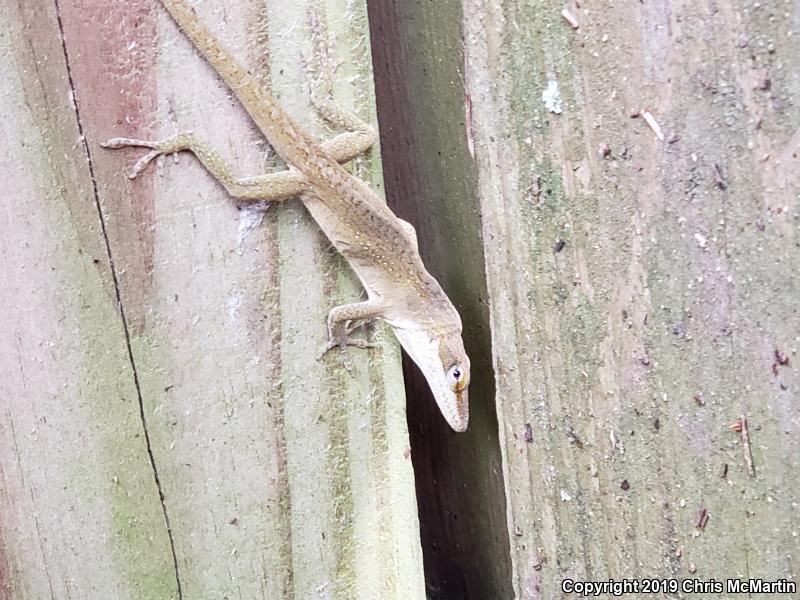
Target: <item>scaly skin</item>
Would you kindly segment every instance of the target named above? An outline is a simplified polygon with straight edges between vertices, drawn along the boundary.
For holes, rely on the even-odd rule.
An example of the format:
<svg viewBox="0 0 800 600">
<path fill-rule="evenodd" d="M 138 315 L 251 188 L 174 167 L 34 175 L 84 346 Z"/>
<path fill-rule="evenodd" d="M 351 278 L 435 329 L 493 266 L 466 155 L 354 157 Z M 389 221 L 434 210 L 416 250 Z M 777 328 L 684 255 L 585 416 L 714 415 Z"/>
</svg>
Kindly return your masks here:
<svg viewBox="0 0 800 600">
<path fill-rule="evenodd" d="M 468 423 L 468 403 L 469 363 L 461 337 L 462 325 L 459 315 L 439 284 L 426 270 L 419 254 L 413 227 L 396 216 L 367 184 L 346 171 L 340 164 L 368 148 L 374 140 L 374 133 L 365 128 L 342 135 L 327 144 L 320 144 L 282 108 L 272 96 L 227 52 L 201 23 L 185 0 L 160 0 L 180 28 L 230 88 L 278 154 L 290 167 L 289 171 L 237 180 L 219 156 L 194 134 L 182 134 L 161 142 L 148 142 L 123 138 L 108 140 L 106 147 L 144 146 L 153 149 L 134 166 L 132 176 L 138 174 L 156 155 L 191 150 L 235 198 L 281 201 L 298 195 L 319 226 L 355 271 L 367 291 L 368 301 L 333 308 L 328 319 L 330 342 L 326 349 L 351 345 L 367 347 L 365 341 L 349 338 L 347 322 L 383 317 L 393 328 L 400 342 L 425 375 L 443 415 L 454 430 L 465 431 Z"/>
</svg>

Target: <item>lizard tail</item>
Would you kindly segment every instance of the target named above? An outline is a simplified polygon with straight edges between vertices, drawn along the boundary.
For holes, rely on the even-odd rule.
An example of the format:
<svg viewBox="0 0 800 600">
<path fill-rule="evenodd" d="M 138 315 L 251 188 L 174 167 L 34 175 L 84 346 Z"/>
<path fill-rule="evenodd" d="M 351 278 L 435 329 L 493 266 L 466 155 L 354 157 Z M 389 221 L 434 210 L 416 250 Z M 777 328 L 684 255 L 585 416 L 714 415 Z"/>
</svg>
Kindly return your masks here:
<svg viewBox="0 0 800 600">
<path fill-rule="evenodd" d="M 321 152 L 312 136 L 292 119 L 269 92 L 264 89 L 244 68 L 240 66 L 229 52 L 220 46 L 216 39 L 200 21 L 195 12 L 188 4 L 186 0 L 160 0 L 182 31 L 234 93 L 259 128 L 263 131 L 269 142 L 277 152 L 286 162 L 294 164 L 305 164 Z M 331 158 L 319 156 L 323 162 L 328 162 Z"/>
</svg>

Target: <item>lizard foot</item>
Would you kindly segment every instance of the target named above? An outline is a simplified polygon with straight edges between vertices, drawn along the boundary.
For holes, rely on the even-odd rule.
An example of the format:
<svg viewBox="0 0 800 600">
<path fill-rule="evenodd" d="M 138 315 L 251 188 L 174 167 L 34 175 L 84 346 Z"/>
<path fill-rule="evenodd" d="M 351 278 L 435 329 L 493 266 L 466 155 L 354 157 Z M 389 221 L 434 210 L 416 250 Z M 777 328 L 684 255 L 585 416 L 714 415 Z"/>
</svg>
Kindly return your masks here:
<svg viewBox="0 0 800 600">
<path fill-rule="evenodd" d="M 348 321 L 346 324 L 345 335 L 349 340 L 350 333 L 351 334 L 358 329 L 365 328 L 374 323 L 375 319 L 371 318 L 367 319 L 360 319 L 352 321 Z M 345 344 L 348 345 L 356 345 L 354 344 Z"/>
<path fill-rule="evenodd" d="M 178 152 L 188 149 L 192 146 L 192 142 L 194 138 L 193 134 L 189 133 L 182 133 L 160 141 L 153 141 L 119 137 L 110 139 L 105 142 L 101 142 L 100 145 L 105 148 L 116 149 L 126 147 L 137 147 L 150 148 L 151 150 L 140 158 L 133 167 L 126 171 L 127 176 L 132 179 L 138 176 L 147 166 L 151 161 L 159 156 L 172 154 L 176 163 L 178 162 Z"/>
<path fill-rule="evenodd" d="M 342 350 L 342 361 L 344 367 L 348 372 L 352 370 L 352 363 L 349 358 L 346 347 L 351 346 L 363 349 L 367 349 L 376 347 L 376 345 L 365 340 L 357 338 L 352 338 L 347 335 L 337 338 L 333 338 L 328 342 L 323 350 L 318 357 L 319 361 L 331 350 L 337 347 Z"/>
</svg>

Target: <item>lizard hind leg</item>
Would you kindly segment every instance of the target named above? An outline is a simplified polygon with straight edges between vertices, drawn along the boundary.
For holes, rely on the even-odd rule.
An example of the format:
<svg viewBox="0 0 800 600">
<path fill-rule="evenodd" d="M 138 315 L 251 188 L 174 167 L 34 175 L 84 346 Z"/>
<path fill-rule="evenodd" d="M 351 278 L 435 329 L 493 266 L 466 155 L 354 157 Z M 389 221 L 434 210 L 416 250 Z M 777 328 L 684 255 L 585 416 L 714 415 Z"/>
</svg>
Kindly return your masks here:
<svg viewBox="0 0 800 600">
<path fill-rule="evenodd" d="M 376 144 L 378 137 L 376 131 L 369 125 L 354 114 L 343 110 L 334 102 L 330 95 L 317 88 L 312 88 L 311 99 L 312 104 L 321 117 L 331 126 L 346 130 L 323 144 L 326 151 L 340 163 L 348 162 L 367 152 L 370 148 Z"/>
<path fill-rule="evenodd" d="M 338 306 L 333 308 L 328 315 L 328 326 L 329 340 L 319 357 L 320 359 L 328 352 L 334 348 L 339 347 L 344 352 L 347 346 L 352 346 L 364 349 L 375 347 L 372 343 L 360 338 L 354 338 L 349 335 L 364 322 L 383 316 L 385 309 L 383 302 L 376 300 L 367 300 L 362 302 Z M 349 371 L 353 367 L 345 353 L 343 359 L 345 368 Z"/>
<path fill-rule="evenodd" d="M 100 145 L 105 148 L 143 147 L 151 149 L 141 157 L 127 173 L 128 177 L 132 179 L 138 176 L 148 165 L 151 161 L 159 156 L 172 154 L 176 156 L 180 151 L 188 151 L 194 154 L 204 167 L 226 190 L 234 198 L 245 200 L 256 200 L 279 201 L 297 197 L 307 189 L 308 185 L 304 176 L 298 171 L 293 169 L 247 177 L 238 177 L 234 174 L 233 169 L 205 140 L 191 132 L 185 132 L 157 141 L 143 140 L 119 137 L 110 139 Z"/>
<path fill-rule="evenodd" d="M 321 118 L 332 128 L 344 131 L 325 143 L 325 150 L 339 162 L 347 162 L 368 151 L 378 140 L 377 131 L 353 112 L 344 109 L 334 101 L 334 75 L 336 67 L 333 63 L 328 36 L 323 20 L 319 14 L 313 12 L 310 16 L 313 42 L 313 51 L 306 64 L 309 75 L 309 96 L 312 105 Z"/>
<path fill-rule="evenodd" d="M 201 137 L 191 132 L 184 132 L 162 140 L 154 141 L 119 137 L 110 139 L 100 144 L 104 148 L 115 149 L 129 147 L 140 147 L 150 149 L 126 172 L 130 179 L 137 177 L 156 157 L 172 154 L 176 156 L 180 151 L 188 151 L 194 154 L 204 167 L 226 190 L 232 197 L 242 200 L 256 200 L 279 201 L 297 197 L 308 189 L 308 182 L 301 172 L 291 168 L 283 171 L 246 177 L 237 177 L 232 167 Z M 324 148 L 337 162 L 347 162 L 367 150 L 373 142 L 365 134 L 357 132 L 346 132 L 322 144 Z"/>
<path fill-rule="evenodd" d="M 177 153 L 186 150 L 191 151 L 199 157 L 206 154 L 213 161 L 224 163 L 217 153 L 210 149 L 207 144 L 192 132 L 183 132 L 161 140 L 144 140 L 132 138 L 116 137 L 100 143 L 101 147 L 113 149 L 128 147 L 138 147 L 147 148 L 151 150 L 142 156 L 127 173 L 128 177 L 132 179 L 138 176 L 149 164 L 156 157 L 173 154 L 177 163 Z"/>
</svg>

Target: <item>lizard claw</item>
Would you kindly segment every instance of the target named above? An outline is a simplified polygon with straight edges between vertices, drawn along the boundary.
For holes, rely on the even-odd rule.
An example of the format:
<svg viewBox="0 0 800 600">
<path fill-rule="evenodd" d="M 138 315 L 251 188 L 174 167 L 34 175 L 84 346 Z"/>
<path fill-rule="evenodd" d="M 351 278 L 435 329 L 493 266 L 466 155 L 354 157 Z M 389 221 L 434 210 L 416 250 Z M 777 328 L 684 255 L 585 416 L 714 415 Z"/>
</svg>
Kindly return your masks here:
<svg viewBox="0 0 800 600">
<path fill-rule="evenodd" d="M 321 360 L 329 351 L 337 347 L 341 348 L 343 365 L 348 372 L 352 370 L 352 364 L 346 350 L 348 346 L 351 346 L 363 349 L 376 348 L 376 344 L 368 342 L 362 339 L 349 337 L 349 334 L 342 337 L 333 338 L 328 342 L 316 360 Z"/>
<path fill-rule="evenodd" d="M 346 325 L 345 333 L 345 337 L 349 339 L 350 334 L 359 329 L 367 326 L 374 322 L 374 319 L 361 319 L 354 321 L 348 321 Z M 345 344 L 348 345 L 358 345 L 356 344 Z M 358 342 L 359 340 L 355 340 Z M 374 345 L 371 346 L 374 347 Z"/>
</svg>

